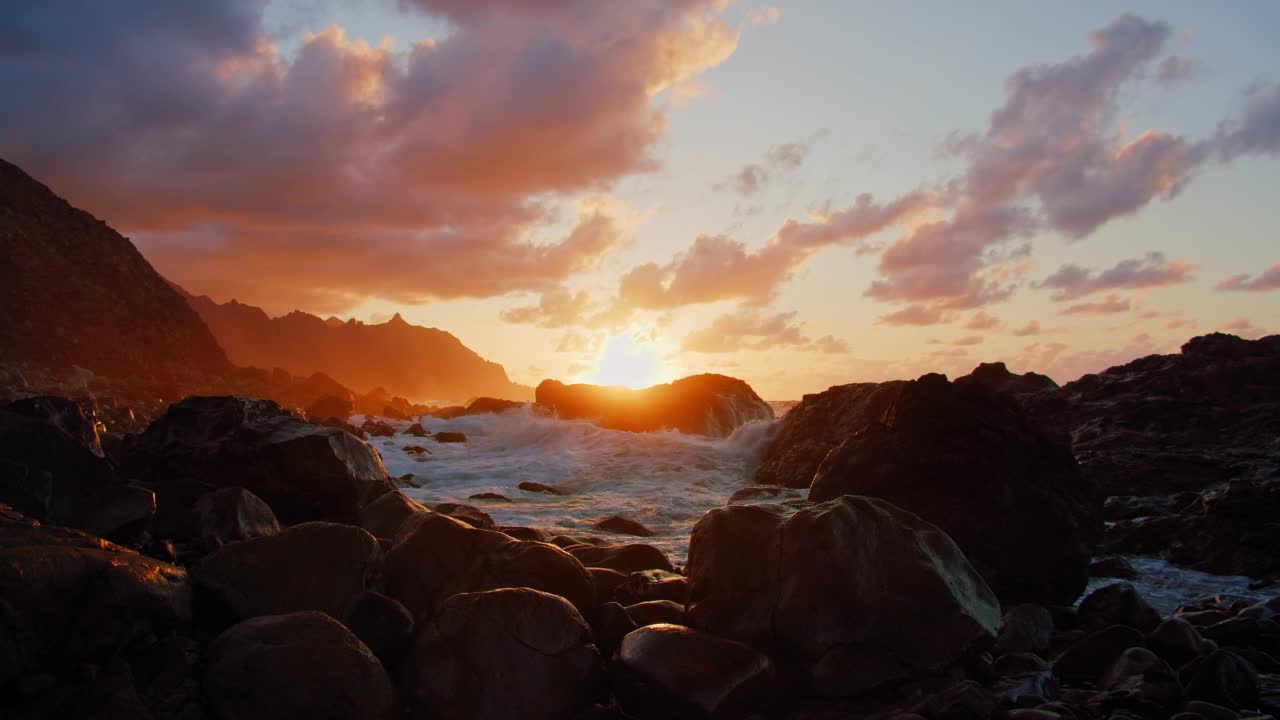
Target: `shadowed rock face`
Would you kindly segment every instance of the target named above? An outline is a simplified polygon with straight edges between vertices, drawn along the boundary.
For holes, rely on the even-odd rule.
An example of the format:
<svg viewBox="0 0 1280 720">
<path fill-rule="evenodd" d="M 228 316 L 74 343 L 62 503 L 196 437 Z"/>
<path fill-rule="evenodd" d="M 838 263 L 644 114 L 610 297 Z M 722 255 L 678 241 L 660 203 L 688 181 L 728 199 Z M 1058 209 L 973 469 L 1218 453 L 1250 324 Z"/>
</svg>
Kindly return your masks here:
<svg viewBox="0 0 1280 720">
<path fill-rule="evenodd" d="M 724 437 L 749 421 L 773 419 L 772 409 L 743 381 L 723 375 L 703 374 L 640 390 L 584 384 L 566 385 L 554 380 L 544 380 L 536 390 L 536 403 L 551 408 L 561 419 L 589 419 L 606 428 L 638 432 L 674 429 L 685 433 Z"/>
<path fill-rule="evenodd" d="M 149 426 L 129 449 L 124 464 L 125 475 L 150 483 L 161 496 L 169 483 L 186 477 L 213 487 L 241 486 L 263 499 L 282 521 L 294 523 L 317 519 L 358 524 L 360 508 L 394 488 L 376 451 L 359 439 L 339 429 L 310 424 L 288 414 L 272 401 L 227 397 L 191 397 L 171 406 L 167 413 Z"/>
<path fill-rule="evenodd" d="M 866 425 L 846 438 L 823 461 L 813 479 L 808 499 L 820 503 L 849 493 L 882 498 L 939 526 L 951 536 L 1005 603 L 1033 602 L 1069 605 L 1085 587 L 1089 560 L 1101 533 L 1101 503 L 1090 486 L 1082 480 L 1065 438 L 1042 430 L 1011 398 L 979 385 L 951 384 L 942 375 L 928 375 L 898 386 L 899 394 L 878 418 L 866 418 Z"/>
<path fill-rule="evenodd" d="M 103 222 L 67 203 L 14 165 L 0 160 L 0 363 L 15 363 L 66 371 L 75 366 L 113 377 L 183 378 L 194 374 L 219 374 L 231 369 L 226 356 L 202 320 L 128 241 Z"/>
<path fill-rule="evenodd" d="M 980 363 L 970 374 L 956 378 L 955 383 L 959 385 L 975 384 L 1008 394 L 1019 395 L 1058 388 L 1058 384 L 1046 375 L 1033 372 L 1018 374 L 1011 373 L 1003 362 Z"/>
<path fill-rule="evenodd" d="M 791 513 L 781 506 L 729 506 L 711 510 L 694 526 L 689 553 L 689 625 L 715 635 L 745 642 L 798 665 L 817 693 L 829 696 L 849 695 L 948 665 L 977 646 L 993 640 L 1000 623 L 1000 606 L 986 583 L 946 534 L 918 517 L 879 499 L 848 496 Z"/>
</svg>

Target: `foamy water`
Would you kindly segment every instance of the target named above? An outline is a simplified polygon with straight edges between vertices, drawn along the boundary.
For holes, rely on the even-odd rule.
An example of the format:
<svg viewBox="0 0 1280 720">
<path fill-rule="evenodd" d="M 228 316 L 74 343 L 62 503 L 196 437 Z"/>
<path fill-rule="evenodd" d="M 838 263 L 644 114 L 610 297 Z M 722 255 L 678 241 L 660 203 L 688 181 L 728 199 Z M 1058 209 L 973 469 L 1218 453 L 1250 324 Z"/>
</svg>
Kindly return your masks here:
<svg viewBox="0 0 1280 720">
<path fill-rule="evenodd" d="M 393 477 L 411 473 L 422 488 L 406 488 L 404 493 L 424 503 L 461 502 L 475 506 L 491 515 L 497 524 L 539 527 L 554 533 L 599 536 L 613 542 L 647 542 L 664 550 L 679 564 L 687 557 L 689 534 L 694 523 L 706 510 L 725 504 L 734 492 L 749 484 L 760 452 L 778 421 L 748 423 L 726 438 L 716 439 L 676 432 L 634 433 L 599 428 L 585 421 L 567 421 L 535 414 L 527 407 L 498 414 L 476 415 L 447 420 L 425 416 L 420 422 L 430 432 L 461 432 L 467 436 L 467 443 L 446 444 L 402 434 L 387 438 L 370 438 Z M 643 539 L 591 530 L 592 524 L 615 513 L 639 522 L 656 534 Z M 566 494 L 561 496 L 521 491 L 516 486 L 526 480 L 554 486 Z M 467 499 L 473 494 L 499 493 L 513 502 Z M 427 448 L 432 456 L 421 458 L 401 449 L 412 444 Z M 388 421 L 400 434 L 412 423 Z M 804 490 L 794 490 L 787 497 L 804 497 Z"/>
</svg>

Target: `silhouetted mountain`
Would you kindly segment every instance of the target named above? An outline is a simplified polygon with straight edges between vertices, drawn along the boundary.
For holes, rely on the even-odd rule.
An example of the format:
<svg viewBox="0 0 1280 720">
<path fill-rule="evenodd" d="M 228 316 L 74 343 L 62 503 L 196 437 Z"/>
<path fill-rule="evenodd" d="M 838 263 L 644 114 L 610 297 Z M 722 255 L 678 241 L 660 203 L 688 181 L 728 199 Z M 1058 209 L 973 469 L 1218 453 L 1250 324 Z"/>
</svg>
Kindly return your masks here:
<svg viewBox="0 0 1280 720">
<path fill-rule="evenodd" d="M 398 314 L 384 324 L 366 324 L 352 320 L 343 322 L 333 317 L 326 319 L 298 311 L 274 319 L 261 309 L 232 300 L 221 305 L 206 296 L 187 296 L 188 300 L 212 331 L 234 364 L 283 369 L 300 376 L 322 372 L 362 393 L 380 387 L 394 394 L 421 400 L 463 400 L 481 395 L 522 400 L 531 399 L 532 389 L 511 382 L 502 366 L 485 360 L 448 332 L 409 324 Z"/>
<path fill-rule="evenodd" d="M 226 356 L 204 323 L 127 239 L 85 211 L 75 208 L 14 165 L 0 159 L 0 363 L 65 373 L 75 365 L 105 376 L 177 379 L 196 374 L 221 374 L 231 369 Z"/>
</svg>

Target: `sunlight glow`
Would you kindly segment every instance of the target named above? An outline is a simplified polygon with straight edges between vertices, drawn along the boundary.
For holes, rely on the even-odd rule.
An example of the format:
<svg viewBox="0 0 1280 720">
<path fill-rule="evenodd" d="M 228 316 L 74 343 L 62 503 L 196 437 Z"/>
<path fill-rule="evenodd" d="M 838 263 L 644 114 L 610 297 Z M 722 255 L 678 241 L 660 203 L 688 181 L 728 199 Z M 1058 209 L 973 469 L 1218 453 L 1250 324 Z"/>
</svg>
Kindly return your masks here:
<svg viewBox="0 0 1280 720">
<path fill-rule="evenodd" d="M 600 385 L 621 386 L 639 389 L 663 382 L 665 378 L 664 368 L 657 349 L 648 343 L 637 342 L 631 333 L 623 333 L 612 337 L 605 343 L 593 370 L 583 379 L 587 382 Z"/>
</svg>

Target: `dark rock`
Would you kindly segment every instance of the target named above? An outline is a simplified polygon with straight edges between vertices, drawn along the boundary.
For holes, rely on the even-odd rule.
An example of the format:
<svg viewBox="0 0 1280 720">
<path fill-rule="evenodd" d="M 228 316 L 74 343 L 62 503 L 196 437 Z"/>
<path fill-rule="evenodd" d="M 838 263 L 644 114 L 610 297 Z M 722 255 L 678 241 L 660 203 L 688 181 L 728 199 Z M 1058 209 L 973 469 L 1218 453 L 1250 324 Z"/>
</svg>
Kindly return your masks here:
<svg viewBox="0 0 1280 720">
<path fill-rule="evenodd" d="M 427 448 L 416 445 L 407 445 L 401 448 L 405 452 L 411 455 L 426 457 L 433 454 Z"/>
<path fill-rule="evenodd" d="M 670 429 L 692 434 L 726 437 L 738 427 L 751 421 L 773 419 L 773 410 L 743 381 L 722 375 L 702 374 L 681 379 L 669 384 L 657 385 L 642 390 L 581 384 L 567 385 L 554 380 L 544 380 L 535 391 L 537 403 L 550 408 L 562 419 L 588 419 L 603 427 L 634 432 L 647 432 Z"/>
<path fill-rule="evenodd" d="M 731 504 L 747 503 L 759 501 L 767 501 L 777 497 L 782 492 L 782 488 L 776 486 L 754 485 L 737 490 L 731 495 L 726 504 Z"/>
<path fill-rule="evenodd" d="M 194 511 L 199 521 L 199 536 L 204 547 L 209 550 L 215 550 L 229 543 L 278 534 L 280 525 L 271 508 L 262 500 L 248 490 L 238 487 L 226 487 L 203 495 L 195 502 Z"/>
<path fill-rule="evenodd" d="M 166 484 L 174 478 L 189 478 L 215 488 L 240 485 L 265 500 L 280 519 L 289 523 L 322 520 L 357 523 L 359 508 L 395 487 L 375 449 L 341 430 L 313 425 L 292 417 L 273 402 L 229 397 L 192 397 L 172 405 L 165 415 L 150 425 L 129 451 L 124 474 L 147 481 L 162 502 Z"/>
<path fill-rule="evenodd" d="M 512 409 L 523 407 L 526 403 L 504 399 L 489 397 L 480 397 L 471 401 L 467 406 L 465 411 L 465 415 L 470 415 L 502 413 Z"/>
<path fill-rule="evenodd" d="M 208 590 L 238 619 L 311 610 L 323 612 L 339 620 L 346 618 L 358 596 L 371 585 L 379 570 L 381 551 L 376 538 L 360 528 L 341 524 L 316 522 L 298 525 L 276 534 L 228 544 L 205 558 L 193 573 L 200 586 Z"/>
<path fill-rule="evenodd" d="M 1181 670 L 1188 698 L 1213 703 L 1234 709 L 1256 708 L 1260 693 L 1260 678 L 1253 665 L 1236 653 L 1229 650 L 1216 650 L 1186 666 Z"/>
<path fill-rule="evenodd" d="M 1097 682 L 1110 667 L 1113 661 L 1128 648 L 1142 646 L 1144 639 L 1142 633 L 1134 628 L 1117 625 L 1096 631 L 1071 645 L 1056 658 L 1053 666 L 1054 674 L 1070 683 Z"/>
<path fill-rule="evenodd" d="M 613 570 L 605 568 L 587 567 L 593 585 L 595 598 L 597 603 L 603 603 L 612 600 L 618 588 L 626 582 L 629 575 Z M 628 598 L 628 604 L 635 601 Z"/>
<path fill-rule="evenodd" d="M 496 527 L 492 517 L 473 506 L 457 503 L 440 503 L 430 507 L 434 512 L 452 517 L 476 528 L 483 529 L 491 529 Z"/>
<path fill-rule="evenodd" d="M 997 702 L 1004 707 L 1017 708 L 1035 708 L 1058 696 L 1059 686 L 1049 670 L 1037 670 L 1003 676 L 993 687 Z"/>
<path fill-rule="evenodd" d="M 613 515 L 597 522 L 592 526 L 592 530 L 642 537 L 651 537 L 654 532 L 638 522 L 618 515 Z"/>
<path fill-rule="evenodd" d="M 1134 647 L 1126 650 L 1114 661 L 1101 682 L 1101 687 L 1114 695 L 1122 692 L 1130 697 L 1124 699 L 1124 704 L 1167 710 L 1175 707 L 1182 701 L 1183 689 L 1170 665 L 1148 649 L 1140 647 Z"/>
<path fill-rule="evenodd" d="M 344 623 L 386 667 L 394 667 L 411 644 L 415 624 L 413 616 L 404 605 L 392 598 L 374 591 L 366 591 L 357 597 Z"/>
<path fill-rule="evenodd" d="M 1199 628 L 1205 628 L 1232 619 L 1233 616 L 1229 613 L 1218 610 L 1204 610 L 1200 611 L 1179 612 L 1178 617 L 1186 621 Z"/>
<path fill-rule="evenodd" d="M 1002 627 L 998 635 L 995 647 L 1000 652 L 1044 653 L 1050 646 L 1055 627 L 1051 613 L 1042 606 L 1023 604 L 1012 608 L 1005 614 Z"/>
<path fill-rule="evenodd" d="M 524 481 L 518 484 L 517 488 L 528 492 L 543 493 L 553 495 L 564 495 L 565 493 L 559 489 L 552 486 L 530 481 Z"/>
<path fill-rule="evenodd" d="M 393 688 L 380 662 L 355 635 L 323 612 L 300 612 L 291 614 L 252 618 L 227 629 L 209 647 L 204 687 L 208 700 L 218 717 L 227 720 L 292 720 L 300 718 L 338 718 L 385 720 L 392 715 L 394 704 Z"/>
<path fill-rule="evenodd" d="M 1079 603 L 1078 616 L 1083 627 L 1087 630 L 1094 630 L 1113 625 L 1125 625 L 1146 632 L 1153 630 L 1160 622 L 1160 615 L 1137 592 L 1131 584 L 1122 582 L 1104 586 L 1095 590 Z"/>
<path fill-rule="evenodd" d="M 1204 648 L 1203 639 L 1194 626 L 1182 617 L 1173 616 L 1163 621 L 1147 636 L 1147 644 L 1155 652 L 1175 666 L 1179 666 L 1201 654 Z"/>
<path fill-rule="evenodd" d="M 94 535 L 130 545 L 149 528 L 156 513 L 156 496 L 151 490 L 137 485 L 127 484 L 106 487 L 89 497 L 80 511 L 77 526 Z"/>
<path fill-rule="evenodd" d="M 675 571 L 669 559 L 662 551 L 650 545 L 640 544 L 628 544 L 626 545 L 574 546 L 568 551 L 585 566 L 611 569 L 627 574 L 644 570 L 658 570 Z"/>
<path fill-rule="evenodd" d="M 432 436 L 435 441 L 439 443 L 463 443 L 467 442 L 466 434 L 459 432 L 442 432 L 444 431 L 436 433 Z"/>
<path fill-rule="evenodd" d="M 625 606 L 625 610 L 638 627 L 643 627 L 649 625 L 666 623 L 681 625 L 685 624 L 685 606 L 669 600 L 653 600 Z"/>
<path fill-rule="evenodd" d="M 638 626 L 622 605 L 616 602 L 604 602 L 593 608 L 587 618 L 592 628 L 595 642 L 603 657 L 607 659 L 612 658 L 616 649 L 626 635 L 635 630 Z"/>
<path fill-rule="evenodd" d="M 369 419 L 364 422 L 360 427 L 369 437 L 392 437 L 396 434 L 394 428 L 386 422 Z"/>
<path fill-rule="evenodd" d="M 1094 578 L 1105 577 L 1132 580 L 1137 578 L 1137 571 L 1130 562 L 1121 556 L 1111 555 L 1096 559 L 1089 565 L 1089 576 Z"/>
<path fill-rule="evenodd" d="M 405 430 L 405 434 L 420 438 L 429 436 L 431 434 L 419 423 L 415 422 Z"/>
<path fill-rule="evenodd" d="M 116 476 L 110 464 L 84 444 L 83 439 L 70 434 L 52 421 L 35 413 L 35 408 L 29 408 L 34 416 L 6 409 L 0 410 L 0 501 L 35 519 L 62 525 L 73 525 L 87 497 L 116 482 Z"/>
<path fill-rule="evenodd" d="M 548 533 L 538 528 L 523 526 L 495 526 L 494 529 L 507 535 L 515 539 L 527 541 L 550 543 L 551 537 Z"/>
<path fill-rule="evenodd" d="M 1222 646 L 1248 646 L 1261 632 L 1261 622 L 1253 618 L 1241 617 L 1235 617 L 1200 629 L 1200 634 L 1205 638 L 1213 641 Z"/>
<path fill-rule="evenodd" d="M 24 673 L 54 665 L 58 667 L 104 660 L 132 641 L 150 634 L 161 634 L 191 621 L 191 585 L 186 571 L 75 530 L 40 524 L 0 505 L 0 635 L 0 687 Z"/>
<path fill-rule="evenodd" d="M 504 502 L 512 503 L 511 499 L 501 494 L 489 492 L 482 493 L 479 493 L 468 496 L 468 500 L 482 500 Z"/>
<path fill-rule="evenodd" d="M 1275 459 L 1280 453 L 1273 453 L 1271 461 L 1276 463 L 1265 480 L 1233 480 L 1222 487 L 1202 494 L 1198 501 L 1183 508 L 1176 517 L 1176 523 L 1164 540 L 1163 549 L 1169 560 L 1177 564 L 1206 572 L 1266 578 L 1280 575 L 1280 554 L 1273 549 L 1280 545 L 1280 526 L 1273 521 L 1280 513 L 1280 460 Z"/>
<path fill-rule="evenodd" d="M 978 385 L 955 385 L 938 375 L 927 375 L 913 382 L 890 384 L 883 394 L 896 390 L 881 414 L 869 417 L 821 462 L 810 487 L 809 500 L 820 503 L 848 493 L 882 498 L 937 525 L 953 539 L 1004 603 L 1070 604 L 1086 586 L 1090 556 L 1101 533 L 1100 499 L 1080 476 L 1066 438 L 1045 431 L 1010 398 Z"/>
<path fill-rule="evenodd" d="M 1059 388 L 1058 384 L 1047 376 L 1038 373 L 1028 372 L 1020 375 L 1011 373 L 1003 362 L 980 363 L 969 375 L 956 377 L 955 383 L 959 385 L 980 385 L 989 389 L 1014 396 L 1030 394 Z"/>
<path fill-rule="evenodd" d="M 422 505 L 399 491 L 384 494 L 360 510 L 360 525 L 374 537 L 395 539 L 401 527 L 412 515 L 430 512 Z"/>
<path fill-rule="evenodd" d="M 760 709 L 761 703 L 769 699 L 776 675 L 769 658 L 745 644 L 719 638 L 680 625 L 660 624 L 643 627 L 627 635 L 619 648 L 613 683 L 621 707 L 628 716 L 640 719 L 741 717 Z"/>
<path fill-rule="evenodd" d="M 433 407 L 427 410 L 424 414 L 435 417 L 447 420 L 453 419 L 466 415 L 466 406 L 446 406 L 444 407 Z"/>
<path fill-rule="evenodd" d="M 965 680 L 945 690 L 932 700 L 932 716 L 945 720 L 976 720 L 991 717 L 996 709 L 997 701 L 991 692 L 975 681 Z"/>
<path fill-rule="evenodd" d="M 591 642 L 591 630 L 580 614 L 563 598 L 526 588 L 459 593 L 449 598 L 419 633 L 400 684 L 411 711 L 443 718 L 471 718 L 475 720 L 544 719 L 571 717 L 574 710 L 588 706 L 604 676 L 598 649 Z"/>
<path fill-rule="evenodd" d="M 991 671 L 998 677 L 1003 677 L 1007 675 L 1022 675 L 1028 673 L 1040 672 L 1050 669 L 1049 664 L 1041 657 L 1033 653 L 1019 652 L 1012 652 L 1003 654 L 991 663 Z"/>
<path fill-rule="evenodd" d="M 925 671 L 940 669 L 967 655 L 975 646 L 993 641 L 1000 622 L 1000 608 L 990 589 L 951 540 L 936 527 L 884 501 L 871 498 L 848 496 L 789 514 L 778 506 L 738 505 L 712 509 L 694 525 L 689 551 L 689 624 L 695 628 L 797 659 L 819 695 L 848 696 Z"/>
<path fill-rule="evenodd" d="M 361 440 L 367 440 L 367 434 L 360 428 L 350 424 L 344 420 L 333 417 L 317 418 L 311 417 L 308 421 L 319 426 L 336 428 L 348 433 Z"/>
<path fill-rule="evenodd" d="M 686 578 L 673 572 L 658 570 L 647 570 L 631 573 L 614 591 L 613 598 L 625 604 L 655 600 L 668 600 L 683 605 L 687 599 L 688 591 Z"/>
<path fill-rule="evenodd" d="M 1205 720 L 1235 720 L 1240 716 L 1232 710 L 1223 706 L 1201 701 L 1192 701 L 1185 703 L 1183 709 L 1185 713 L 1194 715 Z"/>
<path fill-rule="evenodd" d="M 354 404 L 350 397 L 341 397 L 333 395 L 324 395 L 308 406 L 305 411 L 308 418 L 316 419 L 335 418 L 344 421 L 352 415 Z"/>
<path fill-rule="evenodd" d="M 454 594 L 512 587 L 528 587 L 559 595 L 584 612 L 593 606 L 594 589 L 586 569 L 572 556 L 553 545 L 515 540 L 500 532 L 476 529 L 445 515 L 426 513 L 415 518 L 412 526 L 401 530 L 401 537 L 387 558 L 385 570 L 387 593 L 406 605 L 419 621 L 433 615 L 439 605 Z"/>
<path fill-rule="evenodd" d="M 101 444 L 98 424 L 92 410 L 88 411 L 78 403 L 65 398 L 53 396 L 37 396 L 19 399 L 7 405 L 4 409 L 28 417 L 45 421 L 77 441 L 92 454 L 101 458 L 106 456 Z"/>
<path fill-rule="evenodd" d="M 415 474 L 408 473 L 395 478 L 395 479 L 401 488 L 407 487 L 412 488 L 418 488 L 422 487 L 424 483 L 415 479 Z"/>
</svg>

